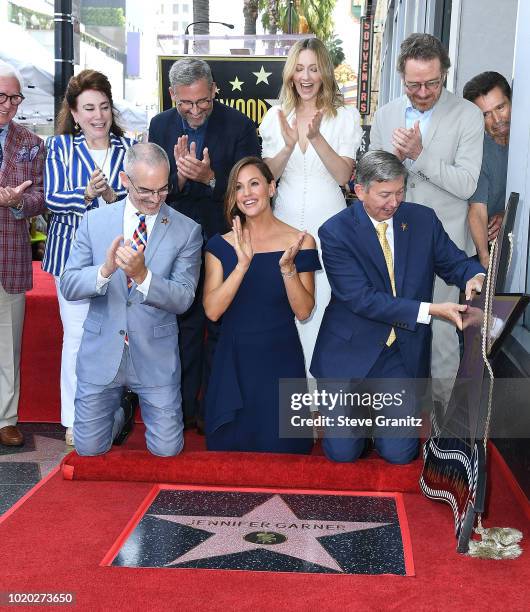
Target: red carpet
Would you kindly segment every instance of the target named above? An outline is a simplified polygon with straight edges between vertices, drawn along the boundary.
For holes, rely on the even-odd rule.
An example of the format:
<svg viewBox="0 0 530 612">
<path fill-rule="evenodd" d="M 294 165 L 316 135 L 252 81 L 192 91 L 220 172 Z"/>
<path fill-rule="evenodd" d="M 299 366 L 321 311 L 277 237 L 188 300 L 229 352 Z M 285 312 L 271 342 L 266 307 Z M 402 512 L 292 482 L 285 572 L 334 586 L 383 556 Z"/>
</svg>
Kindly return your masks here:
<svg viewBox="0 0 530 612">
<path fill-rule="evenodd" d="M 418 480 L 422 465 L 419 460 L 406 466 L 385 465 L 381 470 L 382 461 L 374 456 L 355 464 L 339 464 L 330 462 L 325 457 L 250 453 L 208 452 L 192 451 L 173 458 L 154 457 L 146 451 L 113 450 L 105 455 L 97 457 L 79 457 L 75 452 L 68 456 L 63 465 L 63 472 L 66 479 L 155 482 L 244 487 L 280 487 L 309 489 L 419 492 Z"/>
<path fill-rule="evenodd" d="M 62 341 L 62 327 L 53 276 L 40 270 L 40 262 L 33 262 L 33 274 L 34 288 L 26 294 L 26 305 L 21 362 L 21 392 L 19 406 L 19 420 L 27 422 L 60 422 L 60 365 Z"/>
<path fill-rule="evenodd" d="M 405 493 L 404 498 L 410 529 L 416 574 L 414 578 L 383 576 L 298 575 L 209 570 L 173 570 L 100 567 L 100 563 L 152 487 L 152 483 L 120 482 L 66 481 L 58 472 L 0 524 L 0 568 L 0 590 L 75 592 L 77 610 L 194 610 L 290 610 L 445 610 L 526 610 L 530 595 L 530 558 L 527 553 L 513 561 L 489 561 L 473 559 L 456 554 L 451 512 L 447 506 L 431 502 L 418 494 Z M 500 472 L 494 468 L 490 477 L 491 501 L 487 526 L 506 525 L 517 527 L 525 532 L 523 547 L 528 540 L 528 523 Z M 307 461 L 314 462 L 319 457 L 308 457 Z"/>
</svg>

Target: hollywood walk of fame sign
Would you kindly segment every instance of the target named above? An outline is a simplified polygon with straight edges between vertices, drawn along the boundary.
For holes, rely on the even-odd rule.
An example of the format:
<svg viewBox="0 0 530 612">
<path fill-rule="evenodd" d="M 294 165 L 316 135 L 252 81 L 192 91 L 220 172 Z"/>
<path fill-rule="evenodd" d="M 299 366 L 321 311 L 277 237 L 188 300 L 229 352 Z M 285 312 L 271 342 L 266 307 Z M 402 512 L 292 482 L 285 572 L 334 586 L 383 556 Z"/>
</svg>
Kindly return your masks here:
<svg viewBox="0 0 530 612">
<path fill-rule="evenodd" d="M 217 86 L 216 96 L 217 100 L 240 111 L 245 114 L 259 127 L 262 119 L 268 108 L 278 102 L 278 97 L 282 83 L 282 72 L 286 57 L 260 56 L 239 56 L 235 57 L 227 56 L 193 56 L 207 61 L 211 68 L 214 80 Z M 159 93 L 159 105 L 161 111 L 171 108 L 172 102 L 169 92 L 169 71 L 173 63 L 177 60 L 188 56 L 161 56 L 158 63 L 160 88 Z"/>
<path fill-rule="evenodd" d="M 488 437 L 492 395 L 490 368 L 485 365 L 483 358 L 484 353 L 490 363 L 499 351 L 503 342 L 514 326 L 530 299 L 527 295 L 497 293 L 498 279 L 506 279 L 507 270 L 499 268 L 508 267 L 511 260 L 504 251 L 511 242 L 504 239 L 512 232 L 518 198 L 516 194 L 512 194 L 509 201 L 503 223 L 496 242 L 503 247 L 499 252 L 492 251 L 491 274 L 489 295 L 485 281 L 482 293 L 473 299 L 463 317 L 464 351 L 453 390 L 444 415 L 433 415 L 433 434 L 423 447 L 424 467 L 419 486 L 428 498 L 449 503 L 453 511 L 458 552 L 465 553 L 469 550 L 469 541 L 478 515 L 484 511 L 486 484 L 486 454 L 485 441 Z M 490 313 L 485 324 L 483 315 L 486 311 Z"/>
<path fill-rule="evenodd" d="M 347 494 L 256 491 L 236 491 L 196 487 L 156 486 L 145 506 L 145 511 L 119 550 L 111 550 L 102 564 L 115 566 L 245 570 L 320 573 L 352 573 L 412 575 L 413 570 L 408 541 L 406 522 L 400 494 Z"/>
</svg>

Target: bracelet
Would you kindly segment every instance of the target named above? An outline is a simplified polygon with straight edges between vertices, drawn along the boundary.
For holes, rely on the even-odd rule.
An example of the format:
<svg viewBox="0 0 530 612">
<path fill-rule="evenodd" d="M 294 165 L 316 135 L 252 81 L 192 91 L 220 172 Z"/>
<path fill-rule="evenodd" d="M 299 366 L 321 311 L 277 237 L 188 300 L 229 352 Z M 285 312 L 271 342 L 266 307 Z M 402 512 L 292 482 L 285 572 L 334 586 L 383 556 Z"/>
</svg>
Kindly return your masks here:
<svg viewBox="0 0 530 612">
<path fill-rule="evenodd" d="M 88 192 L 88 188 L 86 188 L 84 194 L 84 200 L 87 204 L 92 202 L 95 198 L 91 197 Z"/>
<path fill-rule="evenodd" d="M 297 271 L 295 267 L 292 271 L 288 272 L 284 272 L 280 270 L 281 275 L 285 278 L 291 278 L 297 274 Z"/>
</svg>

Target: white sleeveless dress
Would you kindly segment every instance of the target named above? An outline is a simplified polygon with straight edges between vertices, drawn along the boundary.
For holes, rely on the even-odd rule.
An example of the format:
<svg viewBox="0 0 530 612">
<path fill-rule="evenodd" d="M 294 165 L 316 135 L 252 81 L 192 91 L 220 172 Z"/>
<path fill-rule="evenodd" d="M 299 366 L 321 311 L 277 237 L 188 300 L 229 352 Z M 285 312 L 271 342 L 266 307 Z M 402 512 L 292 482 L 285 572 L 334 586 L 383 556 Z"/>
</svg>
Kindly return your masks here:
<svg viewBox="0 0 530 612">
<path fill-rule="evenodd" d="M 300 230 L 307 230 L 316 240 L 320 258 L 321 252 L 317 229 L 327 220 L 347 206 L 340 187 L 325 167 L 310 142 L 305 153 L 296 145 L 280 179 L 274 204 L 274 215 L 282 221 Z M 339 155 L 354 159 L 362 137 L 359 114 L 356 108 L 348 106 L 338 108 L 336 117 L 324 117 L 319 130 L 328 143 Z M 303 348 L 306 368 L 308 375 L 313 351 L 324 312 L 331 295 L 331 289 L 324 270 L 320 270 L 315 273 L 315 308 L 310 318 L 303 322 L 297 322 L 299 333 Z M 262 139 L 262 158 L 273 158 L 285 145 L 281 132 L 278 114 L 280 106 L 270 107 L 259 128 Z M 294 110 L 287 118 L 291 125 L 295 115 Z"/>
</svg>

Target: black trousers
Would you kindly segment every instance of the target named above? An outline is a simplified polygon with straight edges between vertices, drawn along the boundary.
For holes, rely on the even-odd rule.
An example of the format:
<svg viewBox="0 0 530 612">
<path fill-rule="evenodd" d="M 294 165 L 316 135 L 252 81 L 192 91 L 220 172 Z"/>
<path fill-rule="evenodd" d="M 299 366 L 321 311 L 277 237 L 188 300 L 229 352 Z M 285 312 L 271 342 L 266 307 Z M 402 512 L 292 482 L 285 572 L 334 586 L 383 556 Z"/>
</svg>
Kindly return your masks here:
<svg viewBox="0 0 530 612">
<path fill-rule="evenodd" d="M 181 365 L 181 383 L 182 405 L 185 427 L 193 426 L 199 421 L 204 421 L 204 401 L 212 364 L 213 356 L 219 335 L 220 323 L 209 321 L 206 317 L 202 303 L 204 279 L 202 270 L 193 304 L 185 313 L 177 316 L 179 328 L 179 346 Z"/>
</svg>

